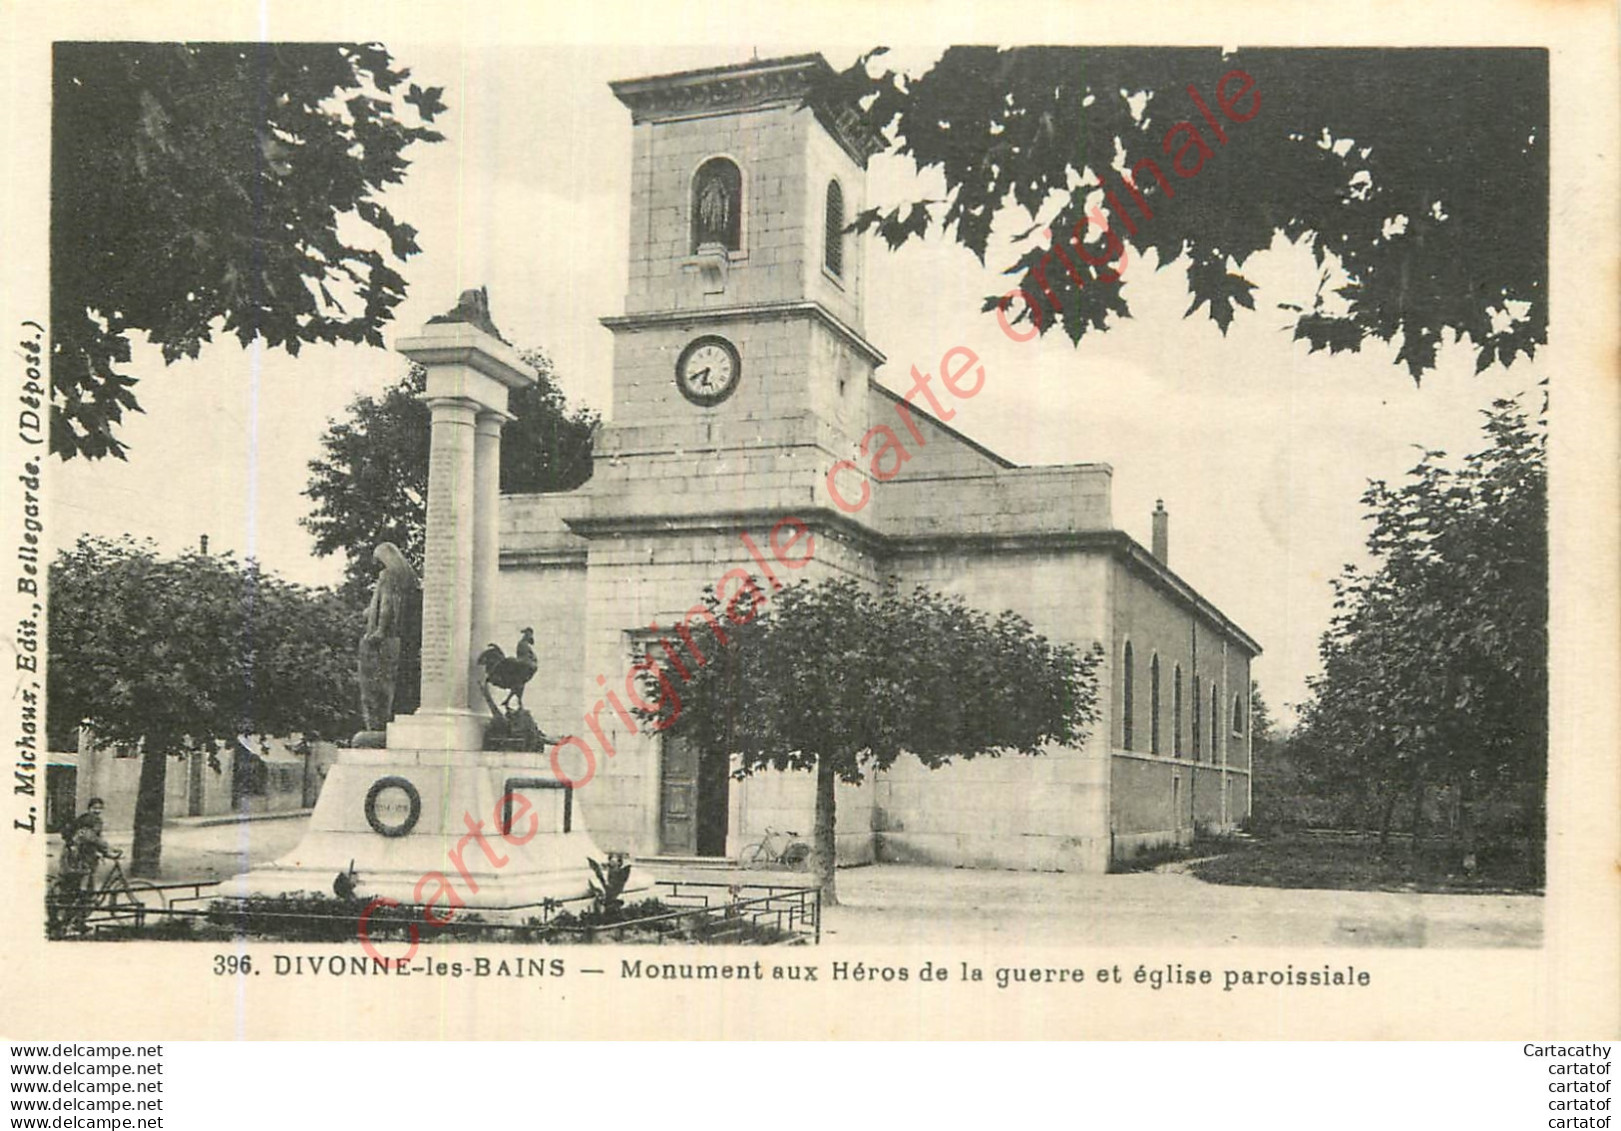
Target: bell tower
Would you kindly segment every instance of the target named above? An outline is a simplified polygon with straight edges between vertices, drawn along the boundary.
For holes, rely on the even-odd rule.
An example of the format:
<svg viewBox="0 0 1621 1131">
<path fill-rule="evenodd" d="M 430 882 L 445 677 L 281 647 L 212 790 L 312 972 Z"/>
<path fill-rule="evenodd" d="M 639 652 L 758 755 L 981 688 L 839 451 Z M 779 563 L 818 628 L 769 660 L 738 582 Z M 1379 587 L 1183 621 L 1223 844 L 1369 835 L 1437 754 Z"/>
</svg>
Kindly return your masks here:
<svg viewBox="0 0 1621 1131">
<path fill-rule="evenodd" d="M 865 203 L 865 164 L 879 144 L 850 107 L 839 108 L 822 96 L 821 85 L 834 71 L 818 54 L 613 83 L 612 91 L 633 115 L 633 149 L 628 288 L 624 315 L 603 320 L 616 335 L 612 419 L 629 455 L 640 446 L 627 430 L 656 426 L 670 439 L 700 434 L 719 442 L 732 423 L 795 420 L 859 435 L 870 373 L 884 358 L 863 337 L 863 253 L 859 238 L 844 230 Z"/>
</svg>

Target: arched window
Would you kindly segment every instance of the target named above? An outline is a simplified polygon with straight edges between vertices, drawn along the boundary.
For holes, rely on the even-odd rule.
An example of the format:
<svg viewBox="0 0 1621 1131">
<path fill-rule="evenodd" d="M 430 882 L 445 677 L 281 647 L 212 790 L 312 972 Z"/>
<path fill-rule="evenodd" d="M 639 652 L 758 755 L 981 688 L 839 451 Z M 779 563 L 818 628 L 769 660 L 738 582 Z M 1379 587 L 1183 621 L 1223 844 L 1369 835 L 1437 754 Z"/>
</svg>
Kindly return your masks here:
<svg viewBox="0 0 1621 1131">
<path fill-rule="evenodd" d="M 742 177 L 737 165 L 726 157 L 712 157 L 700 166 L 693 180 L 691 213 L 692 249 L 694 254 L 707 244 L 717 244 L 729 251 L 741 251 L 742 209 Z"/>
<path fill-rule="evenodd" d="M 1219 695 L 1217 687 L 1213 681 L 1211 688 L 1210 703 L 1210 755 L 1213 762 L 1218 760 L 1219 716 Z"/>
<path fill-rule="evenodd" d="M 844 214 L 844 201 L 841 185 L 835 180 L 831 180 L 826 189 L 824 263 L 828 271 L 837 276 L 842 276 L 844 229 L 846 225 Z"/>
<path fill-rule="evenodd" d="M 1174 756 L 1181 757 L 1183 753 L 1183 697 L 1182 672 L 1180 665 L 1176 665 L 1173 674 L 1172 703 L 1172 743 Z"/>
<path fill-rule="evenodd" d="M 1122 748 L 1128 750 L 1132 749 L 1134 736 L 1133 727 L 1134 701 L 1133 656 L 1131 643 L 1127 642 L 1124 647 L 1123 662 L 1123 707 Z"/>
<path fill-rule="evenodd" d="M 1161 753 L 1161 694 L 1160 663 L 1156 652 L 1151 658 L 1150 672 L 1151 712 L 1150 728 L 1151 734 L 1151 753 L 1157 754 Z"/>
<path fill-rule="evenodd" d="M 1202 722 L 1200 684 L 1198 678 L 1194 676 L 1191 683 L 1192 703 L 1192 718 L 1193 758 L 1195 762 L 1200 761 L 1202 749 Z"/>
<path fill-rule="evenodd" d="M 1235 693 L 1232 704 L 1231 723 L 1233 736 L 1242 736 L 1244 727 L 1244 714 L 1242 696 Z"/>
</svg>

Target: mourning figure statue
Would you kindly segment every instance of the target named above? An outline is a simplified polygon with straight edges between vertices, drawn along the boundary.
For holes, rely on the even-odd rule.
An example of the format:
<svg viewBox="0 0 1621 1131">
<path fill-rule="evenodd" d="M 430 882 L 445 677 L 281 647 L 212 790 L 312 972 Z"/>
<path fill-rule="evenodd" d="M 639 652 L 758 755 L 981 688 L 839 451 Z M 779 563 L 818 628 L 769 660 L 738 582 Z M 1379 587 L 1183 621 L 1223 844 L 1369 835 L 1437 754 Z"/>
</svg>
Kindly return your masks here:
<svg viewBox="0 0 1621 1131">
<path fill-rule="evenodd" d="M 508 657 L 498 645 L 491 643 L 479 657 L 478 661 L 485 673 L 483 688 L 484 694 L 492 709 L 499 715 L 502 710 L 510 710 L 515 699 L 518 710 L 523 708 L 523 690 L 538 669 L 538 659 L 533 646 L 534 633 L 532 628 L 524 628 L 512 657 Z M 491 684 L 507 691 L 507 695 L 498 708 L 488 690 Z"/>
<path fill-rule="evenodd" d="M 400 634 L 408 603 L 419 583 L 415 573 L 395 544 L 384 542 L 376 547 L 373 558 L 382 568 L 374 588 L 359 646 L 359 678 L 363 719 L 367 731 L 382 731 L 392 718 L 396 679 L 401 647 Z"/>
</svg>

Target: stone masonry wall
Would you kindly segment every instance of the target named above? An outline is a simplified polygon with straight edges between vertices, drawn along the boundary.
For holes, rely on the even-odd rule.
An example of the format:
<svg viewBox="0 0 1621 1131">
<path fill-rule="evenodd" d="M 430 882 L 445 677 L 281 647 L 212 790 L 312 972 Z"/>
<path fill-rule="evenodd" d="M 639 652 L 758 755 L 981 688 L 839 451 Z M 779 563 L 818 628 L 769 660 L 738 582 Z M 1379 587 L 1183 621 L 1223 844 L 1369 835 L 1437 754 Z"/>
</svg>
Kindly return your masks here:
<svg viewBox="0 0 1621 1131">
<path fill-rule="evenodd" d="M 1104 720 L 1081 749 L 1056 748 L 1037 758 L 1014 754 L 998 758 L 979 758 L 932 770 L 905 756 L 879 782 L 876 796 L 879 858 L 965 866 L 1053 870 L 1103 871 L 1108 860 L 1108 762 Z M 1086 647 L 1106 636 L 1107 558 L 1079 550 L 979 553 L 944 552 L 902 559 L 896 564 L 902 586 L 919 583 L 961 596 L 971 605 L 992 613 L 1008 607 L 1022 614 L 1052 638 Z"/>
<path fill-rule="evenodd" d="M 1247 698 L 1249 653 L 1214 622 L 1145 576 L 1140 568 L 1118 561 L 1114 566 L 1114 627 L 1110 661 L 1117 669 L 1111 692 L 1114 723 L 1110 734 L 1115 766 L 1111 804 L 1117 856 L 1127 857 L 1160 844 L 1190 842 L 1196 824 L 1218 830 L 1233 828 L 1248 811 L 1246 737 L 1231 734 L 1230 704 L 1235 692 Z M 1127 745 L 1125 721 L 1125 652 L 1128 641 L 1132 649 L 1133 681 L 1131 742 Z M 1154 749 L 1153 661 L 1157 655 L 1160 664 L 1159 745 Z M 1212 747 L 1210 703 L 1213 686 L 1220 710 Z M 1178 678 L 1183 688 L 1179 726 L 1175 704 Z"/>
<path fill-rule="evenodd" d="M 645 122 L 634 126 L 627 314 L 683 308 L 721 307 L 795 299 L 802 296 L 806 205 L 805 136 L 815 117 L 788 104 L 723 116 L 657 123 Z M 704 294 L 698 272 L 682 263 L 691 255 L 691 200 L 693 179 L 702 162 L 717 155 L 733 158 L 743 176 L 742 247 L 732 255 L 726 294 Z"/>
</svg>

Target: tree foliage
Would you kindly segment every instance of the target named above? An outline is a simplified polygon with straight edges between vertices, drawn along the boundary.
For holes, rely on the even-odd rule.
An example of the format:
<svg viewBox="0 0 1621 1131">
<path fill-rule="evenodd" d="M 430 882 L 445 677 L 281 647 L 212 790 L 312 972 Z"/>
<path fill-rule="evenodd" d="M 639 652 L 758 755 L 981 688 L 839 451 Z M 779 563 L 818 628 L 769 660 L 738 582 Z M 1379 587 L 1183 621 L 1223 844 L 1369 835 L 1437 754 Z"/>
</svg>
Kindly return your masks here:
<svg viewBox="0 0 1621 1131">
<path fill-rule="evenodd" d="M 852 227 L 877 230 L 892 247 L 938 230 L 986 260 L 996 218 L 1015 208 L 1033 225 L 1014 240 L 1021 250 L 1005 272 L 1032 296 L 1044 293 L 1037 271 L 1050 248 L 1100 207 L 1115 234 L 1138 254 L 1154 249 L 1160 266 L 1183 264 L 1192 301 L 1225 331 L 1239 306 L 1254 309 L 1253 284 L 1241 274 L 1248 257 L 1270 246 L 1277 233 L 1309 246 L 1324 272 L 1310 301 L 1277 304 L 1294 312 L 1294 334 L 1315 349 L 1356 350 L 1372 340 L 1398 345 L 1396 359 L 1417 380 L 1430 369 L 1447 334 L 1470 340 L 1479 368 L 1531 354 L 1546 338 L 1548 63 L 1541 50 L 1220 50 L 1212 48 L 953 47 L 920 76 L 874 71 L 879 48 L 836 78 L 833 96 L 862 106 L 866 122 L 923 171 L 937 171 L 946 185 L 945 198 L 908 200 L 867 210 Z M 1061 307 L 1057 318 L 1035 318 L 1043 333 L 1058 324 L 1073 341 L 1129 315 L 1129 272 L 1097 268 L 1071 254 L 1080 283 L 1051 261 L 1043 276 Z M 1215 84 L 1236 68 L 1254 77 L 1259 112 L 1242 124 L 1220 117 Z M 1169 136 L 1180 121 L 1201 132 L 1213 154 L 1181 160 L 1194 179 L 1172 167 L 1187 133 Z M 1146 169 L 1134 177 L 1151 217 L 1130 202 L 1120 175 L 1147 159 L 1163 171 L 1172 197 Z M 1219 143 L 1187 91 L 1193 84 L 1228 136 Z M 1095 265 L 1110 259 L 1098 223 L 1085 239 Z M 1032 316 L 1015 301 L 1017 321 Z"/>
<path fill-rule="evenodd" d="M 1270 707 L 1263 697 L 1258 681 L 1252 680 L 1250 694 L 1250 723 L 1252 748 L 1256 749 L 1273 744 L 1278 739 Z"/>
<path fill-rule="evenodd" d="M 350 406 L 345 420 L 331 422 L 322 440 L 322 456 L 308 464 L 312 477 L 304 493 L 316 504 L 301 523 L 315 535 L 317 555 L 344 553 L 349 585 L 368 590 L 375 571 L 370 555 L 379 542 L 393 542 L 419 570 L 423 561 L 431 413 L 421 399 L 427 373 L 413 364 L 405 378 L 379 396 L 359 396 Z M 501 490 L 507 493 L 567 491 L 590 479 L 592 438 L 600 417 L 587 408 L 569 409 L 548 356 L 534 349 L 522 355 L 540 374 L 538 384 L 511 394 L 509 408 L 515 418 L 504 426 L 501 448 Z"/>
<path fill-rule="evenodd" d="M 1335 818 L 1345 799 L 1358 797 L 1363 793 L 1358 786 L 1348 785 L 1350 792 L 1341 793 L 1339 782 L 1330 788 L 1325 775 L 1327 763 L 1308 752 L 1309 745 L 1296 727 L 1279 727 L 1263 699 L 1258 685 L 1252 681 L 1252 812 L 1246 824 L 1250 831 L 1277 833 L 1304 827 L 1337 827 L 1344 823 Z"/>
<path fill-rule="evenodd" d="M 728 640 L 701 664 L 673 665 L 668 659 L 646 677 L 650 693 L 660 680 L 681 685 L 681 707 L 673 714 L 643 713 L 703 749 L 741 755 L 742 775 L 765 769 L 814 771 L 816 779 L 815 851 L 824 898 L 835 899 L 835 782 L 856 783 L 908 752 L 933 769 L 957 759 L 1014 752 L 1034 755 L 1053 745 L 1078 745 L 1098 715 L 1096 671 L 1101 653 L 1053 643 L 1012 611 L 989 616 L 958 599 L 919 587 L 906 594 L 870 592 L 853 581 L 841 580 L 789 586 L 758 617 L 739 607 L 741 595 L 724 606 L 710 593 L 709 603 Z"/>
<path fill-rule="evenodd" d="M 405 295 L 405 279 L 392 267 L 418 251 L 415 230 L 379 203 L 378 191 L 404 178 L 410 144 L 442 140 L 428 125 L 444 108 L 440 88 L 419 88 L 380 45 L 239 43 L 213 44 L 66 43 L 55 45 L 52 138 L 51 298 L 53 415 L 50 447 L 64 458 L 125 456 L 116 432 L 125 411 L 137 411 L 129 335 L 143 332 L 169 362 L 196 356 L 216 331 L 297 353 L 303 343 L 382 343 L 381 329 Z"/>
<path fill-rule="evenodd" d="M 1388 830 L 1391 807 L 1404 798 L 1414 806 L 1414 825 L 1422 821 L 1426 787 L 1445 783 L 1459 800 L 1466 837 L 1482 803 L 1509 807 L 1526 835 L 1540 834 L 1547 753 L 1547 654 L 1548 562 L 1545 411 L 1531 417 L 1518 401 L 1498 400 L 1484 416 L 1489 445 L 1452 466 L 1441 452 L 1427 451 L 1402 484 L 1372 481 L 1363 499 L 1372 527 L 1367 543 L 1374 566 L 1361 570 L 1349 566 L 1336 582 L 1336 615 L 1321 644 L 1322 672 L 1310 682 L 1312 697 L 1302 712 L 1302 740 L 1317 756 L 1318 774 L 1332 789 L 1370 796 L 1383 807 L 1382 824 Z"/>
<path fill-rule="evenodd" d="M 358 703 L 354 651 L 362 627 L 361 611 L 335 591 L 300 587 L 230 555 L 189 554 L 160 559 L 151 543 L 82 537 L 73 548 L 61 550 L 50 568 L 48 728 L 53 746 L 72 749 L 79 726 L 90 727 L 96 741 L 142 751 L 144 759 L 136 818 L 135 867 L 144 874 L 155 872 L 160 851 L 165 757 L 251 734 L 340 736 L 358 729 Z"/>
</svg>

